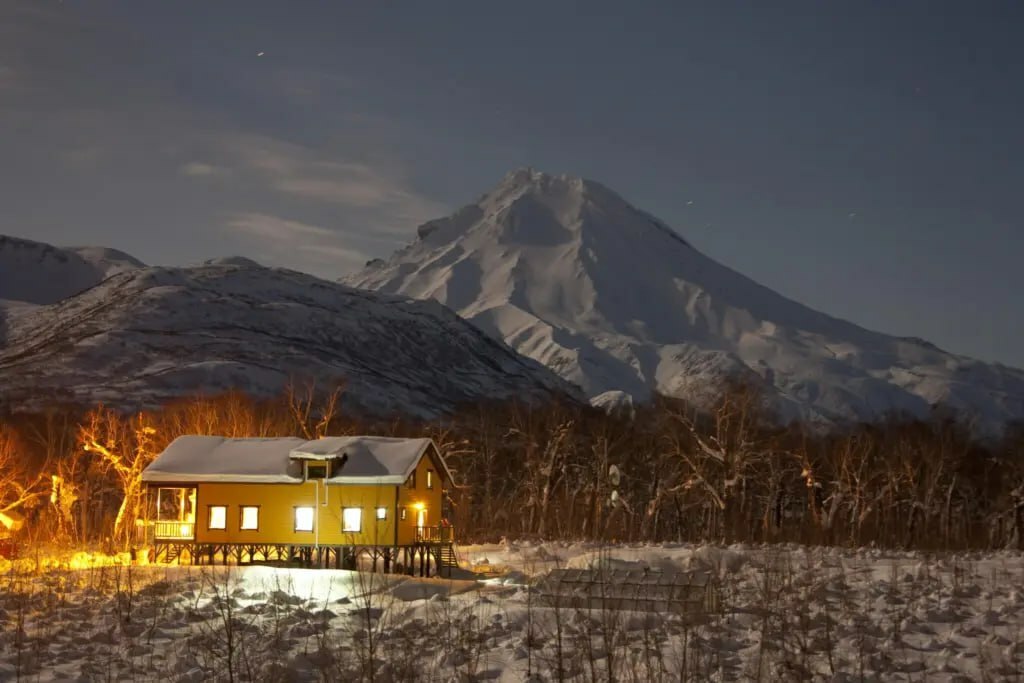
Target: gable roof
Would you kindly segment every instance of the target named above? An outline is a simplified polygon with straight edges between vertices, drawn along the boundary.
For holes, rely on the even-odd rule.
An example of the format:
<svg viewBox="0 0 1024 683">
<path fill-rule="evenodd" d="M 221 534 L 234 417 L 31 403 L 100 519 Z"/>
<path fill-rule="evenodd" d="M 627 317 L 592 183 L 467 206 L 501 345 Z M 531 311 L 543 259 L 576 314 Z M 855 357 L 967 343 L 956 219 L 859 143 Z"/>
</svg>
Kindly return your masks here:
<svg viewBox="0 0 1024 683">
<path fill-rule="evenodd" d="M 289 461 L 290 450 L 300 446 L 306 441 L 299 438 L 228 438 L 216 436 L 189 436 L 178 437 L 143 471 L 143 482 L 209 482 L 228 481 L 237 482 L 290 483 L 303 481 L 301 463 Z"/>
<path fill-rule="evenodd" d="M 411 439 L 369 436 L 327 437 L 311 441 L 291 437 L 273 438 L 229 438 L 214 436 L 183 436 L 176 439 L 144 470 L 142 480 L 148 483 L 172 482 L 181 483 L 205 482 L 299 483 L 303 481 L 302 460 L 333 460 L 337 463 L 327 484 L 403 484 L 414 470 L 423 456 L 433 445 L 429 438 Z M 450 480 L 451 474 L 443 460 L 437 455 L 439 465 Z"/>
<path fill-rule="evenodd" d="M 327 481 L 337 483 L 362 483 L 368 479 L 381 483 L 402 484 L 413 471 L 423 455 L 433 445 L 429 438 L 412 439 L 364 436 L 348 437 L 327 437 L 307 442 L 292 450 L 291 457 L 295 459 L 324 459 L 345 458 L 339 469 L 336 465 L 335 474 Z"/>
</svg>

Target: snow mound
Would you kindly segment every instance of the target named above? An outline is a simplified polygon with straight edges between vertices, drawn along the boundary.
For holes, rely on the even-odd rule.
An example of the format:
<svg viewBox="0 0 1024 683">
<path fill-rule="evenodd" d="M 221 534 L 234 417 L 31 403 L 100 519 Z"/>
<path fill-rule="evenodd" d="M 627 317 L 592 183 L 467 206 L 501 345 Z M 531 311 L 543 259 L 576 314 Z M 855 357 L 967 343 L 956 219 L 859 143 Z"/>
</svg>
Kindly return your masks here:
<svg viewBox="0 0 1024 683">
<path fill-rule="evenodd" d="M 741 380 L 762 388 L 769 409 L 782 420 L 803 419 L 824 423 L 874 420 L 892 413 L 927 418 L 937 405 L 974 418 L 980 430 L 997 431 L 1008 421 L 1024 417 L 1024 371 L 947 353 L 926 342 L 874 332 L 795 303 L 704 255 L 668 226 L 594 181 L 522 169 L 508 174 L 494 190 L 448 217 L 429 222 L 417 229 L 417 239 L 384 261 L 377 260 L 342 281 L 361 288 L 440 301 L 489 334 L 547 366 L 603 402 L 613 390 L 645 401 L 655 392 L 706 404 L 726 381 Z"/>
</svg>

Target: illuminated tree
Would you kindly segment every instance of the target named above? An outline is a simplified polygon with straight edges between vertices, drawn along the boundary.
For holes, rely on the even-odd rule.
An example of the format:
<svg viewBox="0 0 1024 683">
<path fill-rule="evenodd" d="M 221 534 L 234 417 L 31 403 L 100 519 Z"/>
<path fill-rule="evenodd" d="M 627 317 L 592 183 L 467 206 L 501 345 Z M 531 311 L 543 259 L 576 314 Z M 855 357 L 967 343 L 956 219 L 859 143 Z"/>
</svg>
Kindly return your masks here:
<svg viewBox="0 0 1024 683">
<path fill-rule="evenodd" d="M 316 390 L 315 383 L 310 382 L 297 389 L 293 384 L 289 384 L 286 390 L 286 397 L 288 406 L 296 427 L 303 437 L 313 440 L 327 435 L 338 415 L 340 397 L 343 389 L 340 385 L 327 394 L 323 401 L 318 405 L 319 396 Z"/>
<path fill-rule="evenodd" d="M 111 476 L 119 488 L 122 500 L 115 519 L 112 538 L 119 547 L 128 548 L 132 544 L 135 520 L 142 514 L 144 488 L 142 480 L 143 469 L 155 458 L 157 451 L 155 440 L 157 432 L 145 414 L 141 413 L 133 418 L 125 418 L 103 407 L 99 407 L 88 415 L 79 432 L 79 440 L 82 450 L 95 456 L 102 471 Z"/>
<path fill-rule="evenodd" d="M 43 480 L 40 476 L 32 474 L 29 469 L 28 460 L 23 448 L 13 431 L 0 425 L 0 513 L 9 513 L 31 505 L 44 493 Z"/>
</svg>

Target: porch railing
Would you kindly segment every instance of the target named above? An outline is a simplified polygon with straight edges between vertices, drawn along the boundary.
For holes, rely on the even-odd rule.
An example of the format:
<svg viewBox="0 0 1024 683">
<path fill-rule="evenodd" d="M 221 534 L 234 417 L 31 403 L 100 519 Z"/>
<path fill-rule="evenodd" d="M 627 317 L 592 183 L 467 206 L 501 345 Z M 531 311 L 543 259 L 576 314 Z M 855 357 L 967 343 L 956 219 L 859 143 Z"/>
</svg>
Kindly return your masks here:
<svg viewBox="0 0 1024 683">
<path fill-rule="evenodd" d="M 154 534 L 157 539 L 179 539 L 190 540 L 194 538 L 195 532 L 195 524 L 191 522 L 165 521 L 154 521 Z"/>
<path fill-rule="evenodd" d="M 157 540 L 193 540 L 195 536 L 195 524 L 191 522 L 154 520 L 148 521 L 138 520 L 136 530 L 138 543 L 147 543 Z"/>
<path fill-rule="evenodd" d="M 454 543 L 455 535 L 454 527 L 447 525 L 439 525 L 435 526 L 416 526 L 415 538 L 417 543 L 425 543 L 450 544 Z"/>
</svg>

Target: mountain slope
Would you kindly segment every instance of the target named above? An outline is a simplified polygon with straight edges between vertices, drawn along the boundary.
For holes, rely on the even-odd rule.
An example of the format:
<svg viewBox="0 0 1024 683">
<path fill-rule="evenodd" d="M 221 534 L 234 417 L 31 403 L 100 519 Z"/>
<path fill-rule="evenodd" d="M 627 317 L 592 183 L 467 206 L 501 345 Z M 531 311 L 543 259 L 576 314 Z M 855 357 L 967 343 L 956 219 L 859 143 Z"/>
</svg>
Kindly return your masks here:
<svg viewBox="0 0 1024 683">
<path fill-rule="evenodd" d="M 320 387 L 344 380 L 346 406 L 377 414 L 403 413 L 427 416 L 439 414 L 461 403 L 493 398 L 530 398 L 573 389 L 548 370 L 497 343 L 438 304 L 356 290 L 299 273 L 250 265 L 244 267 L 220 265 L 189 268 L 144 268 L 118 274 L 79 295 L 7 318 L 7 343 L 0 351 L 0 374 L 4 381 L 3 402 L 28 409 L 60 401 L 135 407 L 156 404 L 178 396 L 238 389 L 258 396 L 277 395 L 288 382 L 315 379 Z"/>
<path fill-rule="evenodd" d="M 974 414 L 991 426 L 1024 416 L 1024 372 L 947 353 L 923 341 L 882 335 L 795 303 L 705 256 L 659 220 L 635 208 L 599 183 L 524 169 L 509 174 L 494 190 L 452 215 L 420 226 L 417 239 L 386 261 L 378 260 L 343 281 L 353 286 L 439 301 L 527 356 L 544 363 L 592 396 L 619 389 L 642 399 L 654 392 L 706 401 L 727 378 L 738 378 L 762 386 L 773 409 L 783 418 L 800 417 L 827 421 L 872 420 L 891 411 L 925 417 L 936 403 Z"/>
<path fill-rule="evenodd" d="M 99 247 L 82 247 L 60 248 L 30 240 L 0 235 L 0 301 L 10 301 L 34 304 L 51 304 L 90 288 L 114 274 L 144 266 L 141 262 L 120 251 Z"/>
</svg>

